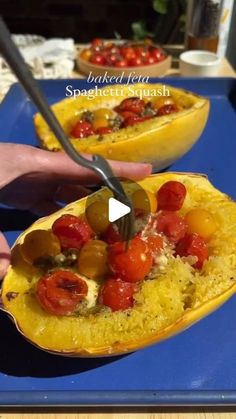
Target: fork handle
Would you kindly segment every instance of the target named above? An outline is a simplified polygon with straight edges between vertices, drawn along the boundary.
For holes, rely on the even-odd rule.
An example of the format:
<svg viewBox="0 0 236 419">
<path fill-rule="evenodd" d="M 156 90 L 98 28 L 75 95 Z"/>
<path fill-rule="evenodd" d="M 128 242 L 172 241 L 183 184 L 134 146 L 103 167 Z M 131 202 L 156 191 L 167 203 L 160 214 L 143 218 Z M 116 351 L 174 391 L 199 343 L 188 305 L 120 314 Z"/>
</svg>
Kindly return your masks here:
<svg viewBox="0 0 236 419">
<path fill-rule="evenodd" d="M 30 98 L 39 110 L 47 123 L 62 146 L 71 158 L 78 163 L 83 166 L 97 172 L 106 180 L 106 177 L 99 168 L 95 167 L 93 161 L 88 160 L 79 154 L 67 138 L 62 127 L 50 108 L 47 103 L 47 101 L 39 85 L 33 77 L 21 54 L 16 46 L 13 42 L 9 31 L 1 16 L 0 19 L 0 50 L 3 56 L 12 70 L 16 75 L 22 85 Z M 105 159 L 102 159 L 109 168 L 110 176 L 114 176 L 112 171 Z"/>
</svg>

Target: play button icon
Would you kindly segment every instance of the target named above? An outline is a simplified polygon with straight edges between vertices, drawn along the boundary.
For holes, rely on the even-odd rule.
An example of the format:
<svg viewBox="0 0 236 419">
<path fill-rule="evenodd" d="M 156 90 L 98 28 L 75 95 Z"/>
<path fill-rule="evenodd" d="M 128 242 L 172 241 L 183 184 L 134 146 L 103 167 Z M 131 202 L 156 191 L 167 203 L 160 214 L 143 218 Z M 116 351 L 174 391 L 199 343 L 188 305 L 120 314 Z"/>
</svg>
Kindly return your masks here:
<svg viewBox="0 0 236 419">
<path fill-rule="evenodd" d="M 128 206 L 122 203 L 116 199 L 114 198 L 109 198 L 108 205 L 108 214 L 109 222 L 114 222 L 131 212 L 131 208 Z"/>
</svg>

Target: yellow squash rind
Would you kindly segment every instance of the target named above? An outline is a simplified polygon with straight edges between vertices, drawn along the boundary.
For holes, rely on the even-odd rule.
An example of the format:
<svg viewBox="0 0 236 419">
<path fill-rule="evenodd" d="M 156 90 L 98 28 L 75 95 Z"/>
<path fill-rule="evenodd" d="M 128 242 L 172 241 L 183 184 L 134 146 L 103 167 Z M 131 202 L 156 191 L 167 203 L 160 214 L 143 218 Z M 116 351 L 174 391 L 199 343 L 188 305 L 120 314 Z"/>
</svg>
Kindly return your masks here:
<svg viewBox="0 0 236 419">
<path fill-rule="evenodd" d="M 102 155 L 106 158 L 114 160 L 151 163 L 156 170 L 160 170 L 167 167 L 187 152 L 195 143 L 202 133 L 207 122 L 209 111 L 209 100 L 190 92 L 165 85 L 178 104 L 184 108 L 181 111 L 170 115 L 156 118 L 120 130 L 106 135 L 102 139 L 95 135 L 82 139 L 71 139 L 76 149 L 83 152 Z M 112 108 L 116 106 L 124 99 L 131 96 L 130 91 L 130 86 L 125 85 L 109 86 L 99 89 L 100 93 L 110 88 L 123 90 L 121 94 L 105 96 L 99 95 L 92 99 L 90 99 L 86 96 L 67 98 L 53 105 L 52 108 L 62 125 L 68 135 L 83 111 L 88 110 L 92 111 L 98 108 L 105 107 Z M 46 124 L 41 115 L 37 113 L 34 118 L 35 128 L 42 147 L 49 150 L 60 150 L 61 146 Z M 137 84 L 132 86 L 146 97 L 149 92 L 160 90 L 164 92 L 162 84 Z"/>
<path fill-rule="evenodd" d="M 42 310 L 36 300 L 27 300 L 28 296 L 23 296 L 23 292 L 28 290 L 28 281 L 35 276 L 35 269 L 14 258 L 15 253 L 19 259 L 17 248 L 23 241 L 26 234 L 35 229 L 48 229 L 57 218 L 63 213 L 78 214 L 84 213 L 86 199 L 83 199 L 72 204 L 50 216 L 40 219 L 24 232 L 17 240 L 12 250 L 13 255 L 13 261 L 3 282 L 2 293 L 2 300 L 5 312 L 11 316 L 20 332 L 35 345 L 50 352 L 66 356 L 83 357 L 91 357 L 117 355 L 133 351 L 161 341 L 186 329 L 205 316 L 215 310 L 234 294 L 236 289 L 236 277 L 227 278 L 227 272 L 222 277 L 222 282 L 212 295 L 210 287 L 214 287 L 214 282 L 206 283 L 205 276 L 201 286 L 206 287 L 201 302 L 196 302 L 193 308 L 185 310 L 182 314 L 171 323 L 149 334 L 110 344 L 97 344 L 86 346 L 66 345 L 67 333 L 66 324 L 71 326 L 70 332 L 76 335 L 68 337 L 68 341 L 72 342 L 80 332 L 78 318 L 59 317 L 50 315 Z M 165 182 L 169 180 L 177 180 L 182 182 L 186 185 L 187 189 L 191 187 L 191 193 L 187 193 L 186 205 L 183 209 L 183 214 L 194 205 L 204 202 L 204 207 L 208 205 L 216 211 L 215 216 L 218 223 L 219 237 L 213 238 L 209 246 L 213 249 L 214 244 L 222 235 L 223 245 L 220 256 L 226 259 L 225 267 L 221 264 L 220 268 L 224 274 L 229 259 L 232 266 L 232 272 L 236 274 L 236 256 L 226 253 L 231 251 L 224 245 L 225 240 L 229 240 L 232 246 L 236 247 L 236 204 L 228 197 L 213 187 L 206 177 L 198 174 L 184 173 L 165 173 L 151 176 L 140 182 L 141 186 L 147 190 L 154 192 Z M 8 301 L 6 294 L 10 291 L 16 291 L 22 294 L 20 303 L 15 299 Z M 104 198 L 109 192 L 105 189 L 93 194 L 94 200 L 98 197 Z M 208 274 L 207 279 L 211 281 L 211 261 L 208 261 L 209 266 L 204 268 Z M 216 275 L 217 265 L 212 265 L 212 277 Z M 132 192 L 132 185 L 125 184 L 126 192 Z M 61 338 L 62 329 L 64 334 Z"/>
</svg>

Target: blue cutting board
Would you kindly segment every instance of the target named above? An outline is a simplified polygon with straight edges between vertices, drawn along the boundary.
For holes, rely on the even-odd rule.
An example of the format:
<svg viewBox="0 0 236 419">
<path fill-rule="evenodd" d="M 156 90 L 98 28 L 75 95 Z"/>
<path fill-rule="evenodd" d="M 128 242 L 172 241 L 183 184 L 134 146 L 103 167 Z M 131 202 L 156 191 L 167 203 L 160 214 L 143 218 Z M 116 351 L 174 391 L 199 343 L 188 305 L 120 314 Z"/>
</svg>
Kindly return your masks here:
<svg viewBox="0 0 236 419">
<path fill-rule="evenodd" d="M 48 354 L 32 346 L 21 337 L 5 314 L 0 313 L 0 404 L 5 405 L 133 405 L 171 405 L 236 404 L 236 352 L 235 348 L 236 336 L 236 297 L 233 297 L 220 309 L 181 334 L 161 343 L 125 356 L 99 359 L 71 359 Z M 213 184 L 218 188 L 236 198 L 236 115 L 235 111 L 236 97 L 236 83 L 234 79 L 169 79 L 160 80 L 171 85 L 193 91 L 210 98 L 211 106 L 209 121 L 200 139 L 190 152 L 168 169 L 172 171 L 188 171 L 206 173 Z M 1 141 L 37 145 L 32 119 L 35 109 L 18 85 L 14 85 L 0 107 L 0 123 Z M 28 226 L 36 218 L 29 213 L 1 208 L 0 213 L 1 226 L 11 245 L 20 232 Z M 65 97 L 66 86 L 69 84 L 78 89 L 90 88 L 86 80 L 76 80 L 42 81 L 41 85 L 51 104 Z"/>
</svg>

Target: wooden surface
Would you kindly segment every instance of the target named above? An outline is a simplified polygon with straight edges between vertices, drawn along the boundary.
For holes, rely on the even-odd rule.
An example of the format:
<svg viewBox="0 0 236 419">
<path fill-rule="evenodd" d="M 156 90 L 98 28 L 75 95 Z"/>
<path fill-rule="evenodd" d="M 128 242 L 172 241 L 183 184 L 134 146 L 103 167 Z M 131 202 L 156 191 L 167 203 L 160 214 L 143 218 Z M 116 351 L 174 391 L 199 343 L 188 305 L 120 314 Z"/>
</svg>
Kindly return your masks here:
<svg viewBox="0 0 236 419">
<path fill-rule="evenodd" d="M 104 409 L 100 408 L 95 410 L 75 409 L 69 411 L 65 409 L 57 409 L 52 412 L 37 409 L 28 411 L 25 410 L 20 412 L 15 410 L 0 410 L 0 419 L 76 419 L 235 419 L 236 415 L 236 409 L 232 408 L 221 410 L 212 409 L 208 408 L 195 410 L 192 408 L 160 409 L 155 408 L 149 409 L 143 409 L 145 408 L 135 409 L 130 408 L 124 409 Z"/>
<path fill-rule="evenodd" d="M 173 409 L 167 408 L 139 408 L 95 408 L 91 409 L 87 408 L 80 409 L 76 408 L 71 409 L 67 408 L 60 409 L 56 408 L 46 409 L 26 409 L 20 408 L 16 409 L 6 408 L 0 408 L 0 419 L 66 419 L 236 419 L 236 408 L 171 408 Z M 235 77 L 235 73 L 234 71 L 226 59 L 223 59 L 219 72 L 219 76 L 226 77 Z M 179 72 L 175 69 L 171 69 L 167 75 L 179 76 Z M 73 77 L 83 77 L 78 72 L 74 72 Z"/>
</svg>

